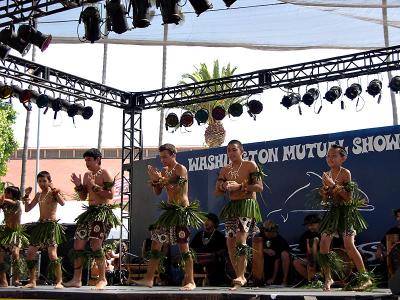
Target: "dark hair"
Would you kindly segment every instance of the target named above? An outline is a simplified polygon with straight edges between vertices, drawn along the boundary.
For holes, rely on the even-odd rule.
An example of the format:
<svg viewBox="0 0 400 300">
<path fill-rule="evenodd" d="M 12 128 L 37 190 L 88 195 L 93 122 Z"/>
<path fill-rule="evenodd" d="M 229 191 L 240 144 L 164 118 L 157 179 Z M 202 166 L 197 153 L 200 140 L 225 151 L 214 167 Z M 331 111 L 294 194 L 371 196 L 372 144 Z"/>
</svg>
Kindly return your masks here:
<svg viewBox="0 0 400 300">
<path fill-rule="evenodd" d="M 101 161 L 102 155 L 101 151 L 96 148 L 92 148 L 87 150 L 83 153 L 83 158 L 88 157 L 90 157 L 94 159 L 100 158 L 99 164 L 101 165 Z"/>
<path fill-rule="evenodd" d="M 303 225 L 316 224 L 321 222 L 321 219 L 319 215 L 317 214 L 310 214 L 305 216 Z"/>
<path fill-rule="evenodd" d="M 214 227 L 218 227 L 219 223 L 219 219 L 218 216 L 212 213 L 208 213 L 206 216 L 206 218 L 210 220 L 214 223 Z"/>
<path fill-rule="evenodd" d="M 161 145 L 158 150 L 159 150 L 159 152 L 165 151 L 165 150 L 169 151 L 171 155 L 177 153 L 176 147 L 172 144 L 168 143 Z"/>
<path fill-rule="evenodd" d="M 274 222 L 275 221 L 270 220 L 266 220 L 263 225 L 263 228 L 264 232 L 279 232 L 279 225 Z"/>
<path fill-rule="evenodd" d="M 37 179 L 42 178 L 47 178 L 49 181 L 50 183 L 52 180 L 50 174 L 48 171 L 42 171 L 37 174 Z"/>
<path fill-rule="evenodd" d="M 341 146 L 337 144 L 334 144 L 329 147 L 332 149 L 339 149 L 339 153 L 342 157 L 346 157 L 348 156 L 347 152 L 344 147 Z"/>
<path fill-rule="evenodd" d="M 235 144 L 243 151 L 244 151 L 243 144 L 238 140 L 231 140 L 228 144 L 228 145 L 232 145 Z"/>
<path fill-rule="evenodd" d="M 400 213 L 400 208 L 393 210 L 394 217 L 396 218 L 398 213 Z"/>
<path fill-rule="evenodd" d="M 10 193 L 12 197 L 12 200 L 19 200 L 21 197 L 21 193 L 19 188 L 15 186 L 9 186 L 5 189 L 5 193 Z"/>
</svg>

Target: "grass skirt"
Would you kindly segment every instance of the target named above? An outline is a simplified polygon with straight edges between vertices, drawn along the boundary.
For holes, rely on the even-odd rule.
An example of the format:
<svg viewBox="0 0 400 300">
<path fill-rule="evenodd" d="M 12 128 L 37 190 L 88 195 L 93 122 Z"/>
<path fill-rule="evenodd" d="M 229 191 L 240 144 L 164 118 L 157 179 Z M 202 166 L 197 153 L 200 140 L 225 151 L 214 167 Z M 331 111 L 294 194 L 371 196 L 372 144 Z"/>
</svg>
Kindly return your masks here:
<svg viewBox="0 0 400 300">
<path fill-rule="evenodd" d="M 254 199 L 248 199 L 229 201 L 223 208 L 220 214 L 221 219 L 225 221 L 231 219 L 240 217 L 253 218 L 257 222 L 262 222 L 262 219 L 258 202 Z"/>
</svg>

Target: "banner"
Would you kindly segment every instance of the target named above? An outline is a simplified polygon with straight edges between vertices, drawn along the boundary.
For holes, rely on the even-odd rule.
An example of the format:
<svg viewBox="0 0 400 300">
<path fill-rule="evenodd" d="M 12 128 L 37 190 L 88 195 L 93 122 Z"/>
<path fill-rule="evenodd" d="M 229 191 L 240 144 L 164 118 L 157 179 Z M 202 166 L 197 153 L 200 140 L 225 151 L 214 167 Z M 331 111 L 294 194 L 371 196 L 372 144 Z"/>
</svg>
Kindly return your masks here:
<svg viewBox="0 0 400 300">
<path fill-rule="evenodd" d="M 328 149 L 331 144 L 339 144 L 346 148 L 349 155 L 343 166 L 351 171 L 352 179 L 357 182 L 369 204 L 361 211 L 368 223 L 368 229 L 357 236 L 357 244 L 375 242 L 380 240 L 388 229 L 396 224 L 392 210 L 400 207 L 398 199 L 400 192 L 400 173 L 398 169 L 400 165 L 400 126 L 386 127 L 337 133 L 245 144 L 245 159 L 253 160 L 261 166 L 266 174 L 264 191 L 257 196 L 264 220 L 271 219 L 279 224 L 281 235 L 288 240 L 291 245 L 297 243 L 300 236 L 305 229 L 302 225 L 304 216 L 312 212 L 323 213 L 312 209 L 307 201 L 307 197 L 311 190 L 321 186 L 321 177 L 322 173 L 329 170 L 325 158 Z M 226 147 L 178 153 L 177 160 L 188 168 L 189 174 L 189 195 L 191 200 L 199 199 L 203 211 L 212 212 L 218 214 L 228 199 L 214 196 L 215 183 L 220 168 L 228 163 L 226 152 Z"/>
</svg>

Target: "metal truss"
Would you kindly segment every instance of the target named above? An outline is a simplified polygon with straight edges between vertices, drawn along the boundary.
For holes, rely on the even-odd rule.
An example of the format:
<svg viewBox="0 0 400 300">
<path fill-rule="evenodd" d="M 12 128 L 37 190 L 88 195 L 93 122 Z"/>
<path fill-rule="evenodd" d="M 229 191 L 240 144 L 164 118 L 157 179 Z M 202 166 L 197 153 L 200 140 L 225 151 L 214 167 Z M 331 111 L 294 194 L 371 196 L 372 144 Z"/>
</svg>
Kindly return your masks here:
<svg viewBox="0 0 400 300">
<path fill-rule="evenodd" d="M 122 158 L 121 195 L 121 220 L 122 222 L 120 238 L 121 242 L 125 231 L 128 236 L 128 240 L 132 241 L 132 238 L 130 229 L 131 205 L 135 196 L 132 183 L 133 183 L 133 162 L 136 160 L 143 160 L 143 146 L 142 123 L 142 109 L 137 104 L 137 97 L 133 96 L 130 100 L 130 109 L 124 109 L 123 114 Z M 124 192 L 124 185 L 129 183 L 129 190 Z M 128 229 L 124 224 L 125 219 L 126 221 L 127 219 Z M 132 243 L 130 245 L 130 249 L 132 249 Z M 128 201 L 124 201 L 127 197 Z"/>
<path fill-rule="evenodd" d="M 80 0 L 2 0 L 0 6 L 0 28 L 5 27 L 9 25 L 20 23 L 61 12 L 72 9 L 78 7 L 82 5 L 84 1 Z"/>
<path fill-rule="evenodd" d="M 269 89 L 279 87 L 290 89 L 304 85 L 316 84 L 322 82 L 331 81 L 400 69 L 400 46 L 374 50 L 309 62 L 271 69 L 266 69 L 238 75 L 223 78 L 154 90 L 140 93 L 144 100 L 143 109 L 148 109 L 162 107 L 177 107 L 197 103 L 261 93 L 265 89 Z"/>
<path fill-rule="evenodd" d="M 40 93 L 43 91 L 51 91 L 57 96 L 63 96 L 67 99 L 71 98 L 75 101 L 80 101 L 89 100 L 120 108 L 127 108 L 129 98 L 131 97 L 131 93 L 120 90 L 82 78 L 23 59 L 9 55 L 5 61 L 0 63 L 0 80 L 6 83 L 12 83 L 19 85 L 23 88 L 27 87 Z M 2 76 L 5 80 L 1 80 Z"/>
</svg>

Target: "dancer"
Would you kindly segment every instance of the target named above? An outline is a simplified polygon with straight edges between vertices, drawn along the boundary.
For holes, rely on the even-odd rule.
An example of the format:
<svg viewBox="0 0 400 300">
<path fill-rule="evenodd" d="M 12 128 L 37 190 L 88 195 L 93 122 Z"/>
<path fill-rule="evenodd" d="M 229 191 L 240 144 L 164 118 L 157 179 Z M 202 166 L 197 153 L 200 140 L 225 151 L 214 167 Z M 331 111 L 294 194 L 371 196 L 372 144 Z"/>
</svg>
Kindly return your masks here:
<svg viewBox="0 0 400 300">
<path fill-rule="evenodd" d="M 195 202 L 189 203 L 188 194 L 188 174 L 187 169 L 176 161 L 176 149 L 174 145 L 170 144 L 164 144 L 159 147 L 160 159 L 163 166 L 162 172 L 152 166 L 148 166 L 148 172 L 155 195 L 160 195 L 163 188 L 165 187 L 168 197 L 167 202 L 161 202 L 161 207 L 164 211 L 155 224 L 151 226 L 151 236 L 152 242 L 149 257 L 149 265 L 146 273 L 143 279 L 135 281 L 136 284 L 151 287 L 153 286 L 155 272 L 164 259 L 161 250 L 163 243 L 178 244 L 182 259 L 181 264 L 184 269 L 184 273 L 183 286 L 180 290 L 192 290 L 196 288 L 193 276 L 193 253 L 189 246 L 190 227 L 200 228 L 206 218 L 204 213 L 199 212 L 199 203 Z"/>
<path fill-rule="evenodd" d="M 325 279 L 324 290 L 329 291 L 333 282 L 331 275 L 331 270 L 340 270 L 342 262 L 336 257 L 334 252 L 329 250 L 333 236 L 342 235 L 344 243 L 344 247 L 348 255 L 354 263 L 358 271 L 355 277 L 357 281 L 352 289 L 357 290 L 363 290 L 371 286 L 372 284 L 369 274 L 366 270 L 361 256 L 355 245 L 355 235 L 368 227 L 357 208 L 364 206 L 364 199 L 359 198 L 357 185 L 351 181 L 351 175 L 350 171 L 341 165 L 347 160 L 347 153 L 345 149 L 338 145 L 333 145 L 329 148 L 326 160 L 330 170 L 323 173 L 322 179 L 323 187 L 319 190 L 322 197 L 322 203 L 328 207 L 328 211 L 325 214 L 320 224 L 319 230 L 321 234 L 320 251 L 318 258 L 318 262 L 324 274 Z"/>
<path fill-rule="evenodd" d="M 253 161 L 245 161 L 242 156 L 244 151 L 242 143 L 236 140 L 233 140 L 228 143 L 227 152 L 230 164 L 221 169 L 216 185 L 216 195 L 221 195 L 228 193 L 230 200 L 225 206 L 221 213 L 221 218 L 225 223 L 225 228 L 229 258 L 236 273 L 236 277 L 233 281 L 232 291 L 248 283 L 244 275 L 248 258 L 251 253 L 251 247 L 246 244 L 247 237 L 254 235 L 258 230 L 256 223 L 262 221 L 259 207 L 256 198 L 256 192 L 261 192 L 263 189 L 262 177 L 263 173 Z"/>
<path fill-rule="evenodd" d="M 29 187 L 25 190 L 25 195 L 23 198 L 25 205 L 25 212 L 29 212 L 39 203 L 40 216 L 38 223 L 34 226 L 30 235 L 30 244 L 27 255 L 27 266 L 30 273 L 29 282 L 23 287 L 28 288 L 36 288 L 36 272 L 38 260 L 36 258 L 36 254 L 38 250 L 47 250 L 50 262 L 48 267 L 49 269 L 49 275 L 55 277 L 55 288 L 59 289 L 63 288 L 62 281 L 62 271 L 61 258 L 57 258 L 57 246 L 65 240 L 64 231 L 62 225 L 58 223 L 56 213 L 58 204 L 62 206 L 65 204 L 65 200 L 61 194 L 59 189 L 54 188 L 50 174 L 46 171 L 42 171 L 37 174 L 37 179 L 41 192 L 37 193 L 32 201 L 28 198 L 33 188 Z"/>
<path fill-rule="evenodd" d="M 23 267 L 20 257 L 20 249 L 28 246 L 29 242 L 23 227 L 20 224 L 22 211 L 20 205 L 21 194 L 19 188 L 14 186 L 10 186 L 5 189 L 4 195 L 0 196 L 0 209 L 2 209 L 4 213 L 4 225 L 0 230 L 0 287 L 8 287 L 6 273 L 9 269 L 9 265 L 4 262 L 6 254 L 11 254 L 13 273 L 13 281 L 15 286 L 21 286 L 20 277 Z"/>
<path fill-rule="evenodd" d="M 88 171 L 84 175 L 82 180 L 81 175 L 71 174 L 71 180 L 75 186 L 75 191 L 78 193 L 81 200 L 86 200 L 88 197 L 89 206 L 85 207 L 85 211 L 75 219 L 77 223 L 77 227 L 74 239 L 74 271 L 73 278 L 68 282 L 64 283 L 64 287 L 76 287 L 78 288 L 82 286 L 82 269 L 86 262 L 87 258 L 87 254 L 85 247 L 88 240 L 90 240 L 90 244 L 92 251 L 91 255 L 96 261 L 99 271 L 99 279 L 94 289 L 102 289 L 108 284 L 105 275 L 105 254 L 102 247 L 104 239 L 106 240 L 112 227 L 120 225 L 120 221 L 115 215 L 112 210 L 119 206 L 110 204 L 114 194 L 114 181 L 109 172 L 101 166 L 102 153 L 97 149 L 93 148 L 86 151 L 83 155 Z"/>
</svg>

